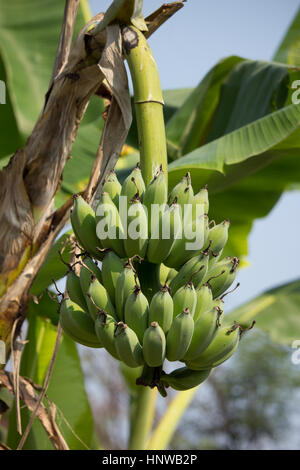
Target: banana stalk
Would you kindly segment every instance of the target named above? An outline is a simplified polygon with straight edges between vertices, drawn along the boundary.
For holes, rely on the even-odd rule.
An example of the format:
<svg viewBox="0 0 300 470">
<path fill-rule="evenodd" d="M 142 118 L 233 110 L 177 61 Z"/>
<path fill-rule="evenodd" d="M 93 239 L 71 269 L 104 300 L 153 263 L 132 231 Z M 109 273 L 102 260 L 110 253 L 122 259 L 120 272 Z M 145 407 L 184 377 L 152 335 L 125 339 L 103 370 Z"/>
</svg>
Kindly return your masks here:
<svg viewBox="0 0 300 470">
<path fill-rule="evenodd" d="M 167 179 L 167 158 L 166 139 L 163 112 L 163 99 L 160 81 L 156 64 L 146 39 L 142 32 L 133 26 L 123 28 L 123 41 L 125 57 L 128 63 L 132 79 L 134 92 L 134 98 L 140 147 L 140 160 L 142 173 L 146 186 L 149 184 L 153 177 L 153 172 L 161 166 Z"/>
<path fill-rule="evenodd" d="M 123 30 L 123 41 L 125 57 L 128 63 L 133 83 L 135 106 L 140 147 L 140 162 L 143 178 L 147 187 L 153 178 L 153 174 L 159 167 L 163 169 L 167 185 L 167 156 L 166 139 L 163 112 L 163 99 L 160 81 L 156 64 L 151 51 L 142 32 L 133 26 L 125 26 Z M 148 387 L 142 387 L 138 397 L 137 409 L 132 411 L 135 415 L 130 432 L 130 449 L 145 449 L 147 437 L 147 432 L 152 427 L 150 422 L 145 433 L 145 418 L 154 405 L 152 401 L 153 393 Z M 147 272 L 139 273 L 143 279 L 147 279 L 147 288 L 145 292 L 149 301 L 157 289 L 158 279 L 157 266 L 146 262 L 147 266 Z"/>
</svg>

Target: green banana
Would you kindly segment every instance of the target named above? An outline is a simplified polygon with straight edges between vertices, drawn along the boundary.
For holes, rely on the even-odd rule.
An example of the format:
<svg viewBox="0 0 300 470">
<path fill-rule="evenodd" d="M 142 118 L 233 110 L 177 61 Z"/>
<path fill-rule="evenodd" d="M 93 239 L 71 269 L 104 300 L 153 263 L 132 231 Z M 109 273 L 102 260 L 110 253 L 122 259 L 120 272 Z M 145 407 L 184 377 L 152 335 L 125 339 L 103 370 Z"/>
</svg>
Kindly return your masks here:
<svg viewBox="0 0 300 470">
<path fill-rule="evenodd" d="M 77 304 L 84 310 L 87 310 L 87 303 L 86 303 L 84 295 L 82 291 L 79 277 L 73 272 L 75 271 L 70 270 L 67 275 L 66 284 L 66 288 L 70 299 Z"/>
<path fill-rule="evenodd" d="M 98 259 L 102 259 L 101 252 L 97 248 L 97 247 L 101 248 L 102 246 L 99 240 L 96 235 L 96 223 L 95 214 L 91 206 L 80 196 L 76 195 L 73 196 L 74 202 L 74 206 L 70 218 L 73 230 L 77 239 L 79 243 L 89 254 Z"/>
<path fill-rule="evenodd" d="M 215 336 L 220 325 L 220 316 L 223 312 L 217 307 L 215 307 L 210 310 L 203 313 L 194 324 L 194 330 L 192 339 L 189 347 L 183 359 L 189 361 L 194 359 L 198 357 L 209 345 L 213 340 Z"/>
<path fill-rule="evenodd" d="M 169 270 L 169 272 L 165 283 L 169 285 L 176 276 L 178 273 L 178 271 L 172 268 L 168 268 Z"/>
<path fill-rule="evenodd" d="M 169 292 L 169 289 L 167 285 L 164 285 L 152 298 L 150 303 L 149 312 L 149 324 L 152 324 L 153 322 L 157 322 L 164 332 L 167 333 L 171 326 L 173 319 L 173 311 L 174 309 L 173 300 Z"/>
<path fill-rule="evenodd" d="M 134 289 L 136 284 L 136 276 L 135 271 L 132 265 L 130 260 L 125 263 L 125 264 L 117 280 L 116 286 L 116 290 L 117 294 L 115 298 L 115 303 L 117 314 L 119 319 L 123 321 L 124 317 L 125 304 L 127 299 Z"/>
<path fill-rule="evenodd" d="M 132 257 L 138 255 L 142 258 L 144 258 L 146 253 L 148 242 L 148 221 L 147 214 L 143 205 L 138 197 L 131 200 L 131 203 L 128 209 L 127 226 L 127 236 L 124 241 L 124 246 L 127 257 Z"/>
<path fill-rule="evenodd" d="M 143 341 L 143 349 L 144 359 L 147 365 L 151 367 L 158 367 L 162 365 L 165 358 L 166 350 L 166 340 L 165 335 L 163 330 L 155 320 L 150 325 L 146 330 L 144 334 Z"/>
<path fill-rule="evenodd" d="M 238 345 L 241 331 L 239 326 L 236 322 L 232 328 L 228 329 L 228 326 L 219 329 L 215 337 L 208 347 L 196 358 L 190 361 L 186 361 L 186 365 L 191 369 L 196 370 L 201 370 L 215 367 L 219 365 L 232 356 Z"/>
<path fill-rule="evenodd" d="M 190 389 L 198 386 L 207 379 L 212 369 L 197 371 L 189 369 L 186 367 L 182 367 L 177 369 L 176 369 L 169 374 L 165 374 L 161 376 L 161 381 L 165 384 L 171 386 L 174 390 L 182 391 Z"/>
<path fill-rule="evenodd" d="M 182 238 L 177 238 L 174 243 L 168 256 L 163 263 L 167 266 L 178 270 L 182 265 L 197 254 L 199 254 L 201 249 L 205 246 L 207 240 L 208 230 L 208 219 L 205 215 L 189 223 L 185 223 L 182 219 L 182 224 L 183 228 L 182 233 Z"/>
<path fill-rule="evenodd" d="M 145 191 L 145 184 L 142 176 L 140 167 L 136 166 L 134 169 L 125 180 L 123 183 L 121 191 L 121 196 L 125 196 L 127 199 L 127 205 L 129 205 L 130 201 L 134 198 L 137 193 L 140 198 L 142 198 Z"/>
<path fill-rule="evenodd" d="M 104 192 L 102 194 L 96 209 L 96 231 L 98 239 L 101 240 L 102 248 L 111 249 L 117 253 L 122 258 L 126 256 L 124 248 L 124 240 L 125 236 L 123 227 L 118 210 L 111 199 L 108 193 Z"/>
<path fill-rule="evenodd" d="M 192 339 L 194 328 L 194 322 L 191 314 L 188 308 L 186 308 L 178 315 L 174 319 L 170 329 L 167 335 L 166 348 L 166 356 L 169 361 L 174 361 L 181 360 L 184 356 L 188 349 Z"/>
<path fill-rule="evenodd" d="M 193 202 L 193 210 L 192 214 L 193 219 L 197 218 L 197 216 L 199 216 L 204 213 L 204 214 L 208 214 L 209 210 L 209 205 L 208 192 L 206 187 L 203 187 L 198 193 L 194 195 Z M 197 207 L 198 205 L 198 209 L 197 211 Z"/>
<path fill-rule="evenodd" d="M 153 232 L 151 227 L 151 237 L 148 244 L 147 256 L 148 260 L 152 263 L 158 264 L 164 261 L 167 257 L 176 239 L 182 235 L 182 225 L 180 213 L 180 208 L 178 204 L 172 204 L 171 206 L 159 214 L 159 219 L 156 228 Z"/>
<path fill-rule="evenodd" d="M 93 274 L 97 278 L 100 283 L 102 283 L 102 276 L 101 271 L 98 267 L 96 263 L 89 257 L 85 257 L 82 261 L 82 266 L 80 272 L 80 277 L 79 275 L 81 289 L 85 297 L 88 291 L 91 281 Z"/>
<path fill-rule="evenodd" d="M 115 343 L 117 352 L 120 358 L 127 366 L 132 368 L 140 366 L 144 363 L 142 347 L 135 332 L 127 325 L 122 322 L 119 322 L 116 327 L 115 334 Z"/>
<path fill-rule="evenodd" d="M 114 170 L 112 170 L 105 179 L 104 186 L 103 184 L 102 192 L 107 192 L 112 200 L 116 207 L 118 207 L 119 198 L 121 191 L 122 187 L 118 179 Z"/>
<path fill-rule="evenodd" d="M 96 320 L 99 310 L 103 310 L 116 319 L 116 315 L 115 310 L 108 293 L 104 286 L 95 278 L 97 277 L 92 277 L 91 283 L 87 295 L 87 303 L 89 312 L 93 320 Z"/>
<path fill-rule="evenodd" d="M 223 310 L 224 303 L 222 299 L 220 298 L 216 299 L 214 299 L 212 303 L 212 308 L 217 307 L 221 309 L 219 310 Z"/>
<path fill-rule="evenodd" d="M 197 300 L 196 307 L 194 315 L 194 322 L 196 322 L 201 315 L 209 310 L 214 306 L 213 304 L 213 300 L 211 288 L 207 285 L 201 285 L 196 288 L 196 292 Z"/>
<path fill-rule="evenodd" d="M 214 267 L 210 270 L 204 280 L 210 287 L 212 291 L 213 297 L 215 299 L 225 292 L 231 285 L 234 281 L 236 276 L 237 267 L 239 263 L 239 259 L 237 257 L 231 258 L 229 257 L 216 263 Z"/>
<path fill-rule="evenodd" d="M 230 224 L 230 220 L 226 220 L 221 223 L 217 225 L 216 225 L 210 229 L 208 235 L 208 239 L 210 243 L 209 249 L 214 253 L 212 254 L 218 254 L 225 246 L 227 242 L 228 238 L 228 232 Z"/>
<path fill-rule="evenodd" d="M 173 294 L 181 287 L 183 286 L 191 280 L 196 288 L 200 284 L 205 277 L 207 272 L 208 262 L 208 255 L 204 254 L 199 255 L 195 256 L 185 263 L 180 269 L 176 277 L 171 281 L 170 288 Z"/>
<path fill-rule="evenodd" d="M 150 237 L 151 231 L 151 223 L 153 211 L 153 205 L 161 205 L 165 206 L 167 202 L 167 187 L 165 177 L 162 168 L 160 167 L 159 171 L 155 174 L 151 182 L 146 188 L 143 198 L 143 205 L 146 207 L 148 216 L 148 232 Z"/>
<path fill-rule="evenodd" d="M 167 279 L 170 271 L 170 268 L 166 267 L 162 262 L 159 267 L 159 281 L 161 285 L 163 285 L 167 283 Z"/>
<path fill-rule="evenodd" d="M 209 255 L 208 271 L 212 269 L 217 262 L 220 261 L 221 255 L 222 257 L 223 250 L 223 249 L 216 254 L 214 254 L 210 252 Z M 211 249 L 208 249 L 208 253 L 210 250 Z"/>
<path fill-rule="evenodd" d="M 102 343 L 96 336 L 94 327 L 94 323 L 90 317 L 80 306 L 73 302 L 69 299 L 65 299 L 62 303 L 60 309 L 60 323 L 64 332 L 75 341 L 86 346 L 95 348 L 99 348 L 103 347 Z"/>
<path fill-rule="evenodd" d="M 119 356 L 116 349 L 115 339 L 114 335 L 116 324 L 116 322 L 114 318 L 107 314 L 104 310 L 100 310 L 95 322 L 95 331 L 97 336 L 99 340 L 103 345 L 104 348 L 115 358 L 119 360 Z"/>
<path fill-rule="evenodd" d="M 128 297 L 125 304 L 124 318 L 127 325 L 134 330 L 137 335 L 140 342 L 144 341 L 143 340 L 143 336 L 145 331 L 148 326 L 148 321 L 149 307 L 148 300 L 142 292 L 140 286 L 136 285 L 133 291 Z"/>
<path fill-rule="evenodd" d="M 187 308 L 188 308 L 191 315 L 193 318 L 197 302 L 197 297 L 195 289 L 191 281 L 187 283 L 187 284 L 179 288 L 173 297 L 174 309 L 174 318 Z"/>
<path fill-rule="evenodd" d="M 112 251 L 109 251 L 105 253 L 102 263 L 102 270 L 103 284 L 107 291 L 112 302 L 115 304 L 115 299 L 117 279 L 119 278 L 121 271 L 122 273 L 124 263 L 119 257 L 119 256 Z"/>
<path fill-rule="evenodd" d="M 192 204 L 194 196 L 193 189 L 191 185 L 191 179 L 189 171 L 175 187 L 174 187 L 169 195 L 168 201 L 171 205 L 175 200 L 178 203 L 182 210 L 184 210 L 184 205 Z"/>
</svg>

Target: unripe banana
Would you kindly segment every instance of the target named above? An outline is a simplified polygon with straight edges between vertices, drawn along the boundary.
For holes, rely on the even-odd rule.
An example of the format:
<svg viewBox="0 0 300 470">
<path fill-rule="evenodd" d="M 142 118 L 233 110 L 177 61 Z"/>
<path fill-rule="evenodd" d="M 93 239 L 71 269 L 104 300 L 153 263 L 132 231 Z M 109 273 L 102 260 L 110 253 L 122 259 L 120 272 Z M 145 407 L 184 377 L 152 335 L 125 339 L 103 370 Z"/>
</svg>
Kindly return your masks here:
<svg viewBox="0 0 300 470">
<path fill-rule="evenodd" d="M 227 258 L 216 263 L 214 267 L 209 271 L 204 281 L 209 285 L 212 291 L 213 297 L 215 299 L 225 292 L 231 285 L 234 281 L 236 276 L 237 267 L 239 263 L 239 259 L 236 257 L 232 258 Z"/>
<path fill-rule="evenodd" d="M 125 180 L 123 183 L 121 191 L 121 196 L 126 196 L 127 198 L 127 204 L 129 205 L 130 201 L 131 201 L 137 193 L 141 200 L 145 191 L 145 185 L 141 172 L 141 170 L 138 165 L 130 174 Z"/>
<path fill-rule="evenodd" d="M 161 263 L 159 269 L 159 281 L 161 285 L 163 285 L 167 283 L 167 278 L 170 271 L 170 268 L 166 267 L 163 263 Z"/>
<path fill-rule="evenodd" d="M 176 270 L 172 268 L 168 268 L 169 270 L 169 272 L 165 283 L 169 285 L 170 285 L 170 284 L 175 277 L 177 276 L 178 272 L 177 270 L 176 272 Z"/>
<path fill-rule="evenodd" d="M 152 298 L 149 309 L 149 325 L 156 321 L 165 333 L 169 332 L 173 319 L 173 311 L 174 309 L 173 300 L 169 292 L 169 289 L 167 285 L 164 285 Z"/>
<path fill-rule="evenodd" d="M 116 174 L 113 169 L 108 175 L 105 180 L 102 190 L 102 192 L 107 192 L 112 200 L 116 207 L 118 207 L 118 202 L 122 187 L 117 178 Z"/>
<path fill-rule="evenodd" d="M 128 209 L 127 226 L 127 236 L 124 241 L 124 246 L 127 257 L 132 257 L 138 254 L 141 258 L 145 258 L 148 242 L 148 221 L 147 214 L 143 205 L 138 197 L 131 200 L 131 203 Z"/>
<path fill-rule="evenodd" d="M 208 271 L 212 269 L 217 262 L 220 261 L 223 251 L 224 250 L 222 250 L 217 253 L 219 254 L 215 254 L 210 252 L 209 255 Z M 208 249 L 208 253 L 210 250 L 211 249 Z"/>
<path fill-rule="evenodd" d="M 171 386 L 173 389 L 181 391 L 187 390 L 198 386 L 207 379 L 212 369 L 197 371 L 189 369 L 186 367 L 181 367 L 183 368 L 176 369 L 169 374 L 161 375 L 161 381 L 167 385 Z"/>
<path fill-rule="evenodd" d="M 118 210 L 111 199 L 108 193 L 103 192 L 96 209 L 96 231 L 98 239 L 100 240 L 103 248 L 111 249 L 117 253 L 121 258 L 125 257 L 124 242 L 125 236 L 122 223 L 119 214 Z"/>
<path fill-rule="evenodd" d="M 126 301 L 129 296 L 133 291 L 135 287 L 136 283 L 136 276 L 135 271 L 130 261 L 125 263 L 125 264 L 117 280 L 116 287 L 116 292 L 117 294 L 115 299 L 115 303 L 117 314 L 119 319 L 123 321 L 124 319 L 124 314 Z"/>
<path fill-rule="evenodd" d="M 193 317 L 195 310 L 197 302 L 197 297 L 195 289 L 192 283 L 190 282 L 180 288 L 179 288 L 173 297 L 174 309 L 174 318 L 182 312 L 183 310 L 188 309 L 192 317 Z"/>
<path fill-rule="evenodd" d="M 126 301 L 125 306 L 125 321 L 128 326 L 134 330 L 137 335 L 140 342 L 142 343 L 143 337 L 145 331 L 148 326 L 148 322 L 149 306 L 148 301 L 138 285 L 136 285 L 133 292 L 129 296 Z"/>
<path fill-rule="evenodd" d="M 89 204 L 80 196 L 74 196 L 74 206 L 70 218 L 73 230 L 77 239 L 82 246 L 89 254 L 98 259 L 102 259 L 101 253 L 96 249 L 102 246 L 99 240 L 96 235 L 96 223 L 95 214 L 93 210 Z"/>
<path fill-rule="evenodd" d="M 214 308 L 210 310 L 203 313 L 195 323 L 194 328 L 193 336 L 189 347 L 184 357 L 184 361 L 189 361 L 194 359 L 198 357 L 209 345 L 213 340 L 215 336 L 220 325 L 220 316 L 223 312 L 218 307 L 214 307 Z"/>
<path fill-rule="evenodd" d="M 78 305 L 84 310 L 87 310 L 87 303 L 86 303 L 84 295 L 82 291 L 79 277 L 78 277 L 72 270 L 68 272 L 66 282 L 66 288 L 70 299 Z"/>
<path fill-rule="evenodd" d="M 153 321 L 150 325 L 146 330 L 144 334 L 143 341 L 143 349 L 144 359 L 147 365 L 151 367 L 158 367 L 162 365 L 165 358 L 166 350 L 166 340 L 164 332 L 157 322 Z"/>
<path fill-rule="evenodd" d="M 170 286 L 173 296 L 178 289 L 186 284 L 191 280 L 196 288 L 202 281 L 206 275 L 207 271 L 208 261 L 208 255 L 204 254 L 199 255 L 195 256 L 185 263 L 180 269 L 176 277 L 172 281 Z"/>
<path fill-rule="evenodd" d="M 123 270 L 123 263 L 119 256 L 112 251 L 108 251 L 104 256 L 102 263 L 102 270 L 103 284 L 107 291 L 112 302 L 115 304 L 115 298 L 117 279 L 119 278 L 120 274 Z"/>
<path fill-rule="evenodd" d="M 197 218 L 196 217 L 201 215 L 201 213 L 208 214 L 209 210 L 209 205 L 208 192 L 206 187 L 203 187 L 198 193 L 194 195 L 193 202 L 193 219 Z M 198 209 L 197 211 L 197 207 L 198 205 Z"/>
<path fill-rule="evenodd" d="M 151 237 L 148 244 L 147 257 L 151 263 L 159 264 L 165 260 L 169 254 L 176 239 L 182 235 L 182 223 L 180 213 L 180 207 L 176 204 L 172 204 L 171 206 L 166 208 L 166 210 L 160 213 L 158 222 L 155 231 L 153 232 L 151 227 Z"/>
<path fill-rule="evenodd" d="M 60 309 L 60 323 L 64 332 L 75 341 L 86 346 L 97 348 L 104 347 L 100 341 L 97 337 L 95 333 L 94 322 L 90 317 L 80 306 L 68 299 L 64 299 L 62 303 Z"/>
<path fill-rule="evenodd" d="M 87 293 L 93 276 L 97 276 L 96 277 L 101 284 L 102 282 L 102 276 L 101 271 L 98 267 L 96 263 L 89 257 L 85 257 L 82 262 L 82 266 L 80 272 L 80 278 L 79 276 L 80 281 L 81 289 L 85 297 Z"/>
<path fill-rule="evenodd" d="M 196 322 L 201 315 L 205 312 L 209 311 L 214 306 L 211 288 L 207 285 L 197 286 L 196 290 L 197 302 L 195 311 L 194 316 L 194 322 Z"/>
<path fill-rule="evenodd" d="M 217 225 L 216 225 L 209 230 L 208 236 L 208 240 L 210 243 L 210 249 L 214 254 L 218 254 L 225 246 L 227 242 L 228 238 L 228 232 L 230 224 L 230 220 L 226 220 L 221 223 Z"/>
<path fill-rule="evenodd" d="M 217 307 L 221 310 L 223 310 L 224 304 L 223 300 L 220 298 L 216 299 L 214 299 L 212 303 L 212 308 Z"/>
<path fill-rule="evenodd" d="M 219 329 L 214 339 L 207 348 L 203 351 L 201 355 L 191 361 L 186 361 L 186 365 L 191 369 L 196 370 L 201 370 L 215 367 L 219 365 L 230 357 L 231 357 L 238 345 L 240 337 L 240 328 L 238 324 L 235 324 L 232 328 L 224 327 Z"/>
<path fill-rule="evenodd" d="M 99 340 L 103 345 L 104 348 L 115 358 L 119 360 L 119 356 L 116 349 L 115 339 L 114 334 L 116 326 L 116 322 L 114 318 L 106 314 L 106 312 L 101 309 L 95 322 L 95 331 L 97 336 Z"/>
<path fill-rule="evenodd" d="M 189 171 L 182 179 L 172 190 L 169 196 L 168 200 L 169 204 L 172 204 L 175 199 L 183 211 L 184 209 L 184 205 L 191 204 L 193 203 L 194 193 L 193 194 L 193 189 L 191 185 L 191 179 Z"/>
<path fill-rule="evenodd" d="M 164 262 L 168 267 L 172 267 L 178 270 L 182 265 L 197 254 L 199 254 L 201 249 L 204 247 L 207 241 L 208 229 L 208 217 L 205 215 L 186 224 L 182 218 L 182 224 L 183 228 L 182 233 L 182 238 L 177 238 L 174 243 L 168 256 Z"/>
<path fill-rule="evenodd" d="M 127 366 L 132 368 L 140 366 L 144 363 L 142 347 L 135 332 L 127 325 L 120 321 L 117 325 L 115 332 L 115 343 L 117 352 L 120 358 Z"/>
<path fill-rule="evenodd" d="M 169 361 L 176 361 L 182 359 L 186 353 L 189 347 L 190 343 L 192 339 L 194 328 L 194 322 L 192 317 L 188 308 L 187 308 L 174 318 L 173 322 L 169 331 L 167 335 L 166 350 L 166 356 Z"/>
<path fill-rule="evenodd" d="M 146 189 L 143 198 L 143 205 L 146 207 L 148 216 L 148 232 L 150 237 L 151 231 L 151 217 L 153 213 L 153 205 L 165 205 L 167 202 L 167 187 L 164 174 L 161 167 L 160 168 Z"/>
<path fill-rule="evenodd" d="M 96 320 L 99 310 L 104 310 L 109 315 L 116 319 L 116 315 L 115 310 L 108 293 L 104 286 L 94 277 L 91 282 L 87 295 L 87 299 L 88 309 L 91 316 L 93 320 Z"/>
</svg>

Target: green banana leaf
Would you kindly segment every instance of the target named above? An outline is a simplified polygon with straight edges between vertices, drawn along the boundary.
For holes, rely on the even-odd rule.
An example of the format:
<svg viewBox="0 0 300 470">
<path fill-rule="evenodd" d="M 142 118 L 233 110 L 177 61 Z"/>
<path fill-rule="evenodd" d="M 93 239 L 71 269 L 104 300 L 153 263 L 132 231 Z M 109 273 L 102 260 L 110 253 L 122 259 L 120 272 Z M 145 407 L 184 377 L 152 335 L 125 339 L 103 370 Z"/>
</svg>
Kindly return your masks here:
<svg viewBox="0 0 300 470">
<path fill-rule="evenodd" d="M 89 448 L 97 448 L 93 419 L 87 395 L 85 390 L 83 375 L 77 350 L 74 341 L 63 335 L 59 348 L 53 372 L 47 394 L 58 408 L 56 421 L 62 434 L 71 450 L 77 450 Z M 27 337 L 29 341 L 26 345 L 23 353 L 21 367 L 21 375 L 31 378 L 37 384 L 42 385 L 50 362 L 57 334 L 57 329 L 49 320 L 41 317 L 36 313 L 41 309 L 33 304 L 29 308 L 29 327 Z M 24 447 L 24 449 L 43 450 L 54 449 L 39 421 L 36 418 Z M 7 445 L 15 449 L 20 439 L 16 431 L 15 416 L 15 409 L 11 409 Z M 43 305 L 51 311 L 53 317 L 57 316 L 57 304 L 47 298 Z M 22 408 L 22 425 L 24 430 L 30 415 L 27 409 Z"/>
<path fill-rule="evenodd" d="M 7 87 L 8 80 L 7 77 L 4 64 L 2 59 L 0 55 L 0 80 L 4 82 L 5 86 L 5 104 L 0 104 L 0 124 L 1 136 L 0 155 L 0 159 L 14 152 L 16 148 L 21 145 L 22 141 L 17 124 L 15 115 L 14 113 L 9 91 Z M 4 164 L 8 163 L 7 159 Z M 1 159 L 0 161 L 1 165 L 2 163 Z"/>
<path fill-rule="evenodd" d="M 258 297 L 236 309 L 225 317 L 227 322 L 231 323 L 236 320 L 242 324 L 250 324 L 254 319 L 256 322 L 255 328 L 257 327 L 268 333 L 274 342 L 291 346 L 294 340 L 300 340 L 300 280 L 296 280 L 267 291 Z"/>
<path fill-rule="evenodd" d="M 296 158 L 299 152 L 299 127 L 300 109 L 299 105 L 291 104 L 291 82 L 300 76 L 297 68 L 279 64 L 242 60 L 233 65 L 221 88 L 214 83 L 212 77 L 218 76 L 217 66 L 208 74 L 196 89 L 198 94 L 202 96 L 198 103 L 193 92 L 183 105 L 173 116 L 167 125 L 167 136 L 172 135 L 172 143 L 177 155 L 181 155 L 185 148 L 193 151 L 169 164 L 169 180 L 171 188 L 189 170 L 191 174 L 193 186 L 196 190 L 208 183 L 212 210 L 209 215 L 218 222 L 228 217 L 232 223 L 231 233 L 227 253 L 241 256 L 247 254 L 247 236 L 255 219 L 267 215 L 279 199 L 283 191 L 291 185 L 299 182 L 300 168 L 300 161 Z M 201 106 L 207 103 L 204 95 L 217 99 L 217 105 L 211 107 L 211 111 L 209 117 L 207 107 L 202 111 Z M 220 70 L 231 63 L 229 58 L 219 64 Z M 197 138 L 197 122 L 201 123 Z M 188 147 L 190 134 L 193 144 Z M 191 122 L 186 121 L 188 115 Z"/>
<path fill-rule="evenodd" d="M 70 260 L 70 245 L 66 244 L 68 238 L 72 231 L 68 231 L 61 236 L 54 244 L 51 248 L 31 288 L 31 293 L 35 295 L 39 295 L 40 294 L 55 281 L 60 279 L 65 276 L 68 268 L 61 260 L 58 252 L 64 249 L 62 257 L 67 264 Z"/>
<path fill-rule="evenodd" d="M 273 60 L 278 62 L 300 66 L 300 7 L 296 15 L 288 29 L 283 39 L 274 56 Z"/>
<path fill-rule="evenodd" d="M 0 149 L 1 167 L 7 164 L 11 155 L 18 147 L 23 146 L 32 129 L 42 109 L 52 73 L 64 10 L 64 3 L 60 0 L 15 0 L 11 2 L 0 0 L 0 79 L 6 83 L 7 97 L 7 104 L 0 106 L 0 118 L 1 142 Z M 80 126 L 77 138 L 72 150 L 72 158 L 66 165 L 62 187 L 57 198 L 56 204 L 60 205 L 72 193 L 82 190 L 88 180 L 100 139 L 103 124 L 102 113 L 104 109 L 103 100 L 98 97 L 94 97 L 88 107 L 84 118 Z M 78 12 L 75 33 L 90 19 L 89 9 L 87 0 L 81 0 Z"/>
<path fill-rule="evenodd" d="M 233 56 L 222 60 L 215 65 L 206 75 L 196 88 L 192 91 L 182 106 L 177 105 L 178 110 L 167 123 L 166 130 L 167 135 L 168 155 L 171 160 L 177 159 L 203 144 L 206 140 L 207 129 L 211 122 L 218 104 L 221 88 L 223 83 L 235 66 L 245 60 L 239 57 Z"/>
</svg>

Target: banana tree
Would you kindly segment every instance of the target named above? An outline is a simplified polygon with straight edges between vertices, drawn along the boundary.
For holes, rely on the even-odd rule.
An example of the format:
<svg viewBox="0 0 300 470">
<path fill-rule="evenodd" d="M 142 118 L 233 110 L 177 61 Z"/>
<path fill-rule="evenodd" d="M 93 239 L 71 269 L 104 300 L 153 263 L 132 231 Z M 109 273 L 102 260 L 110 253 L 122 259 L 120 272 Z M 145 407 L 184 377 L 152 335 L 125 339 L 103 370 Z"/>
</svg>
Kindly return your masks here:
<svg viewBox="0 0 300 470">
<path fill-rule="evenodd" d="M 87 0 L 66 0 L 64 8 L 61 1 L 53 0 L 46 10 L 40 1 L 13 0 L 10 4 L 0 0 L 0 77 L 6 84 L 6 106 L 0 105 L 0 125 L 5 127 L 0 148 L 1 164 L 1 264 L 0 338 L 5 347 L 7 360 L 12 354 L 13 374 L 4 368 L 0 373 L 0 399 L 10 404 L 9 423 L 4 446 L 11 448 L 44 449 L 81 449 L 102 447 L 94 433 L 92 414 L 84 386 L 83 373 L 75 343 L 67 334 L 62 333 L 58 303 L 62 297 L 53 287 L 76 263 L 80 254 L 72 233 L 60 234 L 69 221 L 75 193 L 95 207 L 107 176 L 114 167 L 122 183 L 139 159 L 146 186 L 151 182 L 154 168 L 161 168 L 171 191 L 189 171 L 195 193 L 208 183 L 210 199 L 210 216 L 218 223 L 226 216 L 231 220 L 230 237 L 223 254 L 242 258 L 247 255 L 247 239 L 255 219 L 266 216 L 286 189 L 299 183 L 299 131 L 300 105 L 293 102 L 293 83 L 300 78 L 297 44 L 300 33 L 299 12 L 272 62 L 255 61 L 235 56 L 224 59 L 215 65 L 194 90 L 162 93 L 156 66 L 146 39 L 185 5 L 181 1 L 165 4 L 148 17 L 143 17 L 141 0 L 115 0 L 107 11 L 91 18 Z M 156 399 L 155 389 L 135 384 L 141 375 L 140 367 L 132 369 L 122 365 L 121 371 L 127 384 L 130 403 L 130 425 L 129 448 L 134 449 L 163 449 L 167 446 L 182 415 L 198 388 L 178 392 L 157 427 L 153 428 Z M 290 342 L 300 329 L 295 313 L 299 310 L 299 280 L 263 295 L 228 316 L 228 322 L 238 321 L 245 329 L 255 318 L 257 325 L 281 342 Z M 134 107 L 131 103 L 124 59 L 128 61 L 134 89 Z M 20 361 L 23 345 L 18 336 L 25 318 L 28 323 L 27 342 Z M 149 262 L 141 275 L 153 279 Z M 24 19 L 24 10 L 36 28 L 29 28 Z M 285 310 L 284 329 L 281 310 Z M 142 382 L 148 379 L 144 370 Z M 20 399 L 25 405 L 20 412 Z"/>
</svg>

